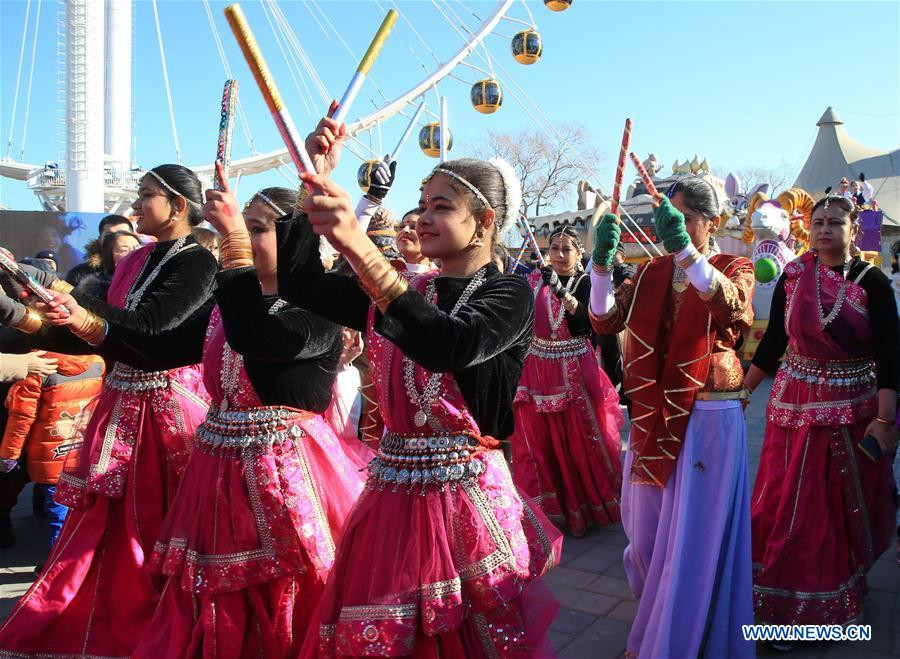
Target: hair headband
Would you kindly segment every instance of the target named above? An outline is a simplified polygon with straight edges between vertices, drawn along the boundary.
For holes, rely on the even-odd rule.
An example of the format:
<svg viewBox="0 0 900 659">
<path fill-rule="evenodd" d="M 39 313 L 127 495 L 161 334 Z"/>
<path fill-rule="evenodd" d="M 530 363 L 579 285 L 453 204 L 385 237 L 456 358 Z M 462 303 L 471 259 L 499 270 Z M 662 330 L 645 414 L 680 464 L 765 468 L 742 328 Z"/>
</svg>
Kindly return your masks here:
<svg viewBox="0 0 900 659">
<path fill-rule="evenodd" d="M 147 173 L 153 176 L 159 183 L 165 189 L 174 195 L 183 197 L 187 203 L 198 209 L 202 209 L 202 205 L 192 200 L 185 195 L 177 191 L 171 186 L 158 174 L 154 170 L 149 170 Z"/>
<path fill-rule="evenodd" d="M 279 218 L 287 214 L 286 211 L 282 210 L 273 200 L 260 191 L 255 193 L 247 203 L 248 207 L 255 199 L 259 198 L 260 199 L 277 213 Z"/>
</svg>

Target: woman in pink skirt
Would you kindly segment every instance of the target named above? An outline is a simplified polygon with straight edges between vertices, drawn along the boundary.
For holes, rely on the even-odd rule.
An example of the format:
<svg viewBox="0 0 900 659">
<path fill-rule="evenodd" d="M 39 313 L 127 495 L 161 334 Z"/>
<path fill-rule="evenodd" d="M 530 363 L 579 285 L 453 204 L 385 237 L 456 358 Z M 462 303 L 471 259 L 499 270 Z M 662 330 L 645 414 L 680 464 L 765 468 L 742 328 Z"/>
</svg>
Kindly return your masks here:
<svg viewBox="0 0 900 659">
<path fill-rule="evenodd" d="M 0 628 L 0 654 L 26 655 L 129 656 L 146 628 L 159 600 L 161 585 L 145 568 L 191 451 L 194 432 L 206 413 L 208 400 L 197 362 L 199 358 L 172 367 L 148 363 L 139 368 L 120 362 L 110 369 L 85 432 L 80 455 L 73 455 L 60 479 L 56 500 L 72 509 L 43 571 Z M 201 221 L 202 186 L 193 172 L 179 165 L 163 165 L 150 170 L 142 179 L 133 209 L 139 233 L 156 237 L 157 241 L 134 251 L 117 265 L 106 302 L 84 295 L 59 294 L 73 313 L 63 321 L 55 311 L 46 313 L 68 327 L 45 327 L 31 336 L 34 346 L 47 346 L 65 353 L 97 352 L 115 360 L 115 342 L 106 340 L 115 332 L 161 333 L 176 327 L 195 313 L 209 313 L 211 290 L 217 265 L 213 256 L 194 241 L 190 228 Z M 52 275 L 35 270 L 32 274 L 44 284 L 61 292 L 72 288 Z"/>
<path fill-rule="evenodd" d="M 550 235 L 550 263 L 528 277 L 534 291 L 535 307 L 534 335 L 515 397 L 516 430 L 511 440 L 515 482 L 553 522 L 566 525 L 573 536 L 582 537 L 590 525 L 606 525 L 620 520 L 619 503 L 621 486 L 620 431 L 625 421 L 618 405 L 618 396 L 608 377 L 600 368 L 589 339 L 591 330 L 589 318 L 590 279 L 581 268 L 582 247 L 575 231 L 565 226 Z"/>
<path fill-rule="evenodd" d="M 346 326 L 366 331 L 375 385 L 387 429 L 369 473 L 367 486 L 350 516 L 319 608 L 317 633 L 312 629 L 302 652 L 305 656 L 530 657 L 551 654 L 545 633 L 558 608 L 554 598 L 540 587 L 539 577 L 559 559 L 561 537 L 539 511 L 532 510 L 516 490 L 498 444 L 513 431 L 512 399 L 530 339 L 533 314 L 530 289 L 522 279 L 502 275 L 491 262 L 491 250 L 499 228 L 514 219 L 519 203 L 519 184 L 508 164 L 458 159 L 436 167 L 423 187 L 417 231 L 425 256 L 441 259 L 441 270 L 406 281 L 359 230 L 348 194 L 322 175 L 305 178 L 317 190 L 302 206 L 316 232 L 327 237 L 357 274 L 355 278 L 323 273 L 316 263 L 302 256 L 309 231 L 307 221 L 292 219 L 279 223 L 279 290 L 282 296 Z M 318 128 L 327 137 L 338 132 L 328 118 Z M 328 140 L 332 156 L 341 143 Z"/>
</svg>

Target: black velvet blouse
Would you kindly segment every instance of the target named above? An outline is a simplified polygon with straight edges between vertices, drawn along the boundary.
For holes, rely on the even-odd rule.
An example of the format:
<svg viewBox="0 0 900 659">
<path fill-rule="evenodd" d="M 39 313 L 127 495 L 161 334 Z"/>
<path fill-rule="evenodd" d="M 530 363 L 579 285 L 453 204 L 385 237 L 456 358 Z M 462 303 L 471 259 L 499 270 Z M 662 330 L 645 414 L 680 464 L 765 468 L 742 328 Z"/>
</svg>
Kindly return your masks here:
<svg viewBox="0 0 900 659">
<path fill-rule="evenodd" d="M 452 372 L 471 412 L 483 434 L 502 440 L 510 435 L 514 427 L 512 402 L 533 331 L 533 294 L 528 283 L 520 277 L 501 274 L 494 264 L 487 265 L 487 279 L 454 317 L 449 313 L 469 282 L 469 278 L 438 277 L 434 282 L 438 300 L 436 307 L 412 288 L 392 302 L 384 315 L 376 310 L 375 329 L 415 362 L 432 372 Z M 305 218 L 286 218 L 277 221 L 279 293 L 282 297 L 344 326 L 364 331 L 371 302 L 354 277 L 336 273 L 325 274 L 318 260 L 310 257 L 310 250 L 318 250 L 318 241 Z"/>
<path fill-rule="evenodd" d="M 210 300 L 218 264 L 212 254 L 198 245 L 193 237 L 189 236 L 184 244 L 191 249 L 184 249 L 166 262 L 144 292 L 134 311 L 127 311 L 76 289 L 71 293 L 83 308 L 93 312 L 107 321 L 111 333 L 122 327 L 141 334 L 157 334 L 178 326 Z M 111 358 L 105 342 L 98 347 L 91 346 L 74 335 L 67 328 L 45 325 L 31 337 L 32 346 L 69 354 L 84 354 L 99 353 L 107 359 Z M 158 242 L 148 257 L 136 287 L 144 283 L 175 241 Z"/>
<path fill-rule="evenodd" d="M 263 295 L 254 267 L 225 270 L 218 274 L 215 295 L 178 326 L 160 334 L 148 335 L 121 327 L 111 328 L 104 346 L 118 360 L 146 370 L 163 370 L 200 362 L 211 312 L 216 302 L 219 307 L 228 343 L 233 350 L 243 356 L 245 369 L 263 405 L 282 405 L 320 413 L 326 410 L 331 400 L 333 384 L 342 349 L 340 327 L 300 308 L 288 306 L 270 314 L 278 295 Z"/>
<path fill-rule="evenodd" d="M 869 318 L 873 334 L 873 355 L 876 367 L 877 388 L 900 390 L 900 325 L 898 321 L 898 312 L 890 281 L 878 268 L 872 267 L 858 283 L 867 293 Z M 786 292 L 784 275 L 782 275 L 773 292 L 767 329 L 751 363 L 767 373 L 775 370 L 788 345 L 788 338 L 785 328 Z M 855 257 L 851 262 L 847 277 L 854 281 L 868 264 Z M 843 271 L 839 266 L 832 269 L 839 274 Z"/>
<path fill-rule="evenodd" d="M 569 332 L 572 337 L 585 336 L 590 336 L 592 332 L 588 314 L 590 299 L 590 277 L 586 275 L 578 283 L 571 295 L 577 299 L 578 305 L 574 314 L 570 314 L 567 310 L 564 315 Z M 563 286 L 567 285 L 571 277 L 567 276 L 559 276 L 560 281 Z"/>
</svg>

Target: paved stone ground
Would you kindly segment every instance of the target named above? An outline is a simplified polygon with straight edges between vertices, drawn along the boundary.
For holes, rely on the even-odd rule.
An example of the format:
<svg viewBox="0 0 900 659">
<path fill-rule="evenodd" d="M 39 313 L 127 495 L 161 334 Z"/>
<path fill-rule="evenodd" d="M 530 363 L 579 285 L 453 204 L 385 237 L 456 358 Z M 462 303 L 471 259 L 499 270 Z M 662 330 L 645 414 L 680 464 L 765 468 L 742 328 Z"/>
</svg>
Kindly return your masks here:
<svg viewBox="0 0 900 659">
<path fill-rule="evenodd" d="M 623 656 L 628 632 L 637 606 L 627 586 L 622 561 L 622 553 L 627 541 L 620 524 L 594 532 L 583 538 L 566 537 L 560 566 L 549 574 L 545 581 L 561 602 L 561 613 L 551 628 L 551 640 L 561 659 L 615 658 Z M 870 593 L 865 605 L 865 623 L 873 625 L 872 641 L 852 643 L 800 643 L 788 657 L 807 659 L 875 659 L 900 656 L 900 568 L 896 565 L 893 551 L 887 551 L 869 573 Z M 22 494 L 13 515 L 17 546 L 0 550 L 0 616 L 4 618 L 34 578 L 33 568 L 46 557 L 47 530 L 43 519 L 31 515 L 30 486 Z M 764 407 L 771 381 L 762 384 L 747 411 L 749 459 L 751 480 L 755 479 L 764 430 Z M 758 654 L 762 656 L 781 656 L 759 645 Z"/>
</svg>

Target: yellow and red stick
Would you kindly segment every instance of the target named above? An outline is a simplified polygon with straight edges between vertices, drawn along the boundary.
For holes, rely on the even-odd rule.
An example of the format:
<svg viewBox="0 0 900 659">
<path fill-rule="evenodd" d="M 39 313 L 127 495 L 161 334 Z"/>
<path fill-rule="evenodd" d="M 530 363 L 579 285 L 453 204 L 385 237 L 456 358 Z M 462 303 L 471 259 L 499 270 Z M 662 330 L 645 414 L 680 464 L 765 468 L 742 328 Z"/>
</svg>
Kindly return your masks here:
<svg viewBox="0 0 900 659">
<path fill-rule="evenodd" d="M 637 156 L 631 151 L 629 155 L 632 161 L 647 189 L 648 194 L 650 194 L 653 199 L 652 203 L 653 207 L 657 207 L 659 204 L 659 200 L 660 194 L 653 183 L 649 174 Z"/>
<path fill-rule="evenodd" d="M 626 155 L 628 153 L 632 129 L 632 118 L 627 118 L 625 124 L 620 150 L 615 177 L 610 212 L 618 217 L 622 181 L 623 183 Z"/>
<path fill-rule="evenodd" d="M 315 174 L 315 169 L 292 119 L 282 100 L 280 93 L 261 53 L 257 42 L 247 22 L 240 5 L 236 3 L 224 9 L 226 17 L 277 126 L 290 156 L 299 171 Z"/>
</svg>

